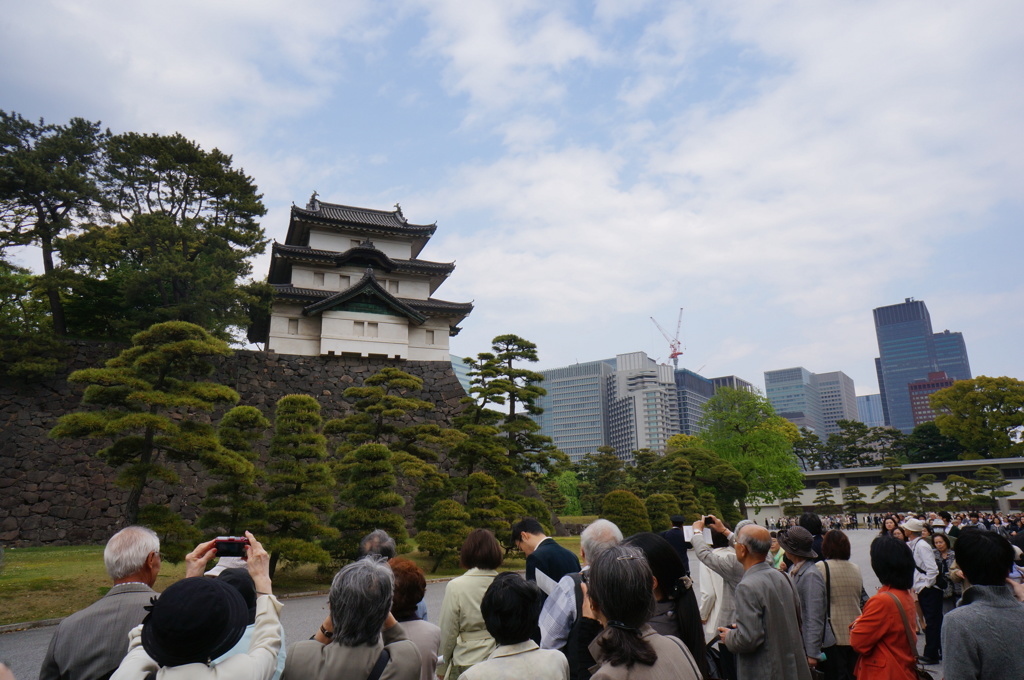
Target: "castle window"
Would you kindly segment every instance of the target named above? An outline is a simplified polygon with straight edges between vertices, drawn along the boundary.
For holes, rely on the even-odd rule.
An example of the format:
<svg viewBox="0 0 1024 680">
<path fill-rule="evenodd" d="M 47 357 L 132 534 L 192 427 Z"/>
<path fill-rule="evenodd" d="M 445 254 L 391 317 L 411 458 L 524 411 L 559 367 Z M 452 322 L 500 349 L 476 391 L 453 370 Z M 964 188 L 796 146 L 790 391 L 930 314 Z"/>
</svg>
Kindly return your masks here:
<svg viewBox="0 0 1024 680">
<path fill-rule="evenodd" d="M 351 284 L 350 283 L 350 277 L 346 275 L 339 275 L 339 290 L 345 290 L 349 288 Z"/>
<path fill-rule="evenodd" d="M 378 337 L 378 323 L 374 322 L 366 322 L 366 337 Z"/>
<path fill-rule="evenodd" d="M 395 294 L 399 294 L 399 281 L 395 280 L 387 280 L 387 288 L 390 293 Z"/>
<path fill-rule="evenodd" d="M 299 333 L 299 319 L 288 319 L 288 334 L 295 335 Z"/>
<path fill-rule="evenodd" d="M 353 324 L 353 335 L 360 336 L 365 336 L 366 332 L 366 322 L 356 321 Z"/>
<path fill-rule="evenodd" d="M 318 286 L 323 287 L 325 283 L 325 273 L 314 273 L 314 285 Z"/>
<path fill-rule="evenodd" d="M 431 330 L 425 330 L 425 344 L 430 345 L 435 345 L 435 331 Z"/>
</svg>

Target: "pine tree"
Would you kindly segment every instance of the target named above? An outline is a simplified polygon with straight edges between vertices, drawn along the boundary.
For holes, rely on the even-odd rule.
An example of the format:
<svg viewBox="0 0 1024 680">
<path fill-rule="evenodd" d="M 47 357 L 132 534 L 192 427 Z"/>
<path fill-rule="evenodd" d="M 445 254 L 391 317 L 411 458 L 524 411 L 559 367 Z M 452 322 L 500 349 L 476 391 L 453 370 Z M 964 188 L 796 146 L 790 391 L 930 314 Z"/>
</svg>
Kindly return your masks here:
<svg viewBox="0 0 1024 680">
<path fill-rule="evenodd" d="M 249 461 L 253 466 L 247 470 L 239 470 L 233 465 L 220 465 L 218 461 L 209 466 L 208 472 L 215 481 L 208 487 L 202 505 L 205 511 L 199 521 L 199 526 L 204 529 L 212 529 L 221 534 L 241 535 L 246 529 L 257 535 L 262 535 L 265 507 L 258 481 L 262 473 L 255 467 L 259 457 L 253 446 L 270 427 L 270 423 L 257 408 L 250 406 L 236 406 L 223 415 L 218 425 L 217 433 L 219 442 L 222 447 Z"/>
<path fill-rule="evenodd" d="M 998 499 L 1013 496 L 1014 492 L 1002 490 L 1011 482 L 1007 481 L 1002 472 L 993 466 L 984 466 L 975 471 L 973 483 L 974 493 L 972 500 L 979 504 L 987 504 L 995 512 L 998 508 Z"/>
<path fill-rule="evenodd" d="M 971 501 L 974 495 L 974 485 L 973 481 L 960 475 L 950 474 L 943 482 L 947 495 L 947 502 L 956 506 L 960 506 Z"/>
<path fill-rule="evenodd" d="M 884 493 L 888 494 L 880 501 L 889 511 L 898 511 L 906 499 L 906 489 L 909 483 L 898 459 L 894 457 L 887 457 L 883 461 L 880 475 L 883 481 L 875 487 L 872 499 Z"/>
<path fill-rule="evenodd" d="M 646 498 L 644 502 L 652 530 L 657 531 L 668 530 L 671 526 L 671 516 L 680 514 L 678 502 L 672 495 L 666 494 L 654 494 Z M 696 515 L 693 520 L 696 521 Z"/>
<path fill-rule="evenodd" d="M 346 506 L 332 517 L 331 525 L 340 531 L 339 538 L 325 543 L 335 558 L 354 559 L 358 557 L 358 543 L 361 538 L 376 529 L 384 529 L 400 546 L 408 536 L 403 517 L 397 512 L 404 504 L 404 500 L 395 490 L 396 477 L 390 449 L 382 444 L 364 443 L 351 453 L 351 463 L 348 467 L 348 482 L 342 490 L 341 496 Z"/>
<path fill-rule="evenodd" d="M 273 527 L 264 542 L 271 554 L 270 569 L 272 576 L 280 559 L 298 562 L 327 563 L 331 557 L 318 543 L 318 539 L 337 537 L 337 530 L 324 524 L 323 517 L 333 509 L 335 480 L 328 462 L 326 439 L 321 432 L 323 422 L 318 401 L 308 395 L 288 395 L 277 402 L 274 422 L 275 430 L 271 442 L 267 467 L 267 491 L 265 497 L 268 524 Z"/>
<path fill-rule="evenodd" d="M 929 491 L 929 485 L 937 480 L 936 475 L 928 473 L 919 476 L 917 480 L 908 483 L 905 494 L 908 503 L 913 507 L 922 510 L 924 510 L 928 504 L 938 499 L 938 495 Z"/>
<path fill-rule="evenodd" d="M 426 530 L 419 532 L 415 538 L 420 550 L 428 553 L 435 560 L 431 572 L 435 573 L 444 562 L 452 562 L 453 557 L 457 558 L 460 548 L 471 530 L 467 523 L 471 517 L 456 500 L 442 500 L 435 505 L 429 518 L 426 523 Z"/>
<path fill-rule="evenodd" d="M 469 526 L 474 529 L 480 528 L 490 529 L 497 536 L 502 536 L 508 533 L 510 529 L 510 524 L 505 518 L 500 507 L 502 500 L 497 482 L 487 474 L 480 472 L 476 472 L 465 479 L 467 502 L 465 508 L 469 515 Z"/>
<path fill-rule="evenodd" d="M 814 501 L 818 513 L 823 514 L 830 514 L 834 512 L 836 508 L 834 500 L 834 492 L 832 486 L 826 481 L 821 481 L 816 486 L 816 495 Z"/>
<path fill-rule="evenodd" d="M 231 354 L 228 345 L 195 325 L 183 322 L 167 322 L 158 324 L 133 336 L 131 346 L 100 368 L 82 369 L 71 374 L 68 381 L 87 385 L 82 402 L 83 406 L 96 407 L 62 416 L 50 434 L 57 438 L 88 438 L 114 441 L 97 454 L 118 471 L 117 483 L 130 491 L 123 511 L 126 522 L 133 525 L 139 521 L 140 500 L 151 479 L 158 479 L 172 486 L 180 480 L 170 462 L 204 460 L 244 475 L 251 474 L 252 463 L 244 457 L 220 446 L 213 426 L 196 418 L 196 412 L 212 412 L 217 406 L 238 402 L 239 394 L 226 386 L 204 380 L 214 369 L 209 358 Z"/>
<path fill-rule="evenodd" d="M 850 514 L 865 511 L 865 506 L 864 501 L 866 497 L 859 487 L 855 486 L 848 486 L 843 489 L 842 495 L 845 511 Z"/>
<path fill-rule="evenodd" d="M 638 533 L 651 531 L 651 523 L 647 515 L 647 511 L 642 501 L 634 494 L 625 490 L 617 490 L 609 493 L 603 498 L 601 516 L 617 525 L 625 537 Z"/>
</svg>

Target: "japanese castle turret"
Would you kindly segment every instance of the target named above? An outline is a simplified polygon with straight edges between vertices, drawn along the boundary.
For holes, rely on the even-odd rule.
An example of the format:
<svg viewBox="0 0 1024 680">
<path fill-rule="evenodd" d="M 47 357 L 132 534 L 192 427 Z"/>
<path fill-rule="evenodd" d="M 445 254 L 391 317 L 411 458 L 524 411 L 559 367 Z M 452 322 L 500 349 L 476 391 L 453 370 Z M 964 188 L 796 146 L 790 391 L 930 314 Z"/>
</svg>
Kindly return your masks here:
<svg viewBox="0 0 1024 680">
<path fill-rule="evenodd" d="M 417 259 L 436 229 L 436 224 L 418 225 L 406 221 L 399 205 L 391 212 L 319 202 L 315 192 L 305 208 L 293 206 L 285 244 L 274 243 L 268 281 L 276 290 L 266 341 L 267 349 L 283 354 L 306 355 L 338 355 L 432 361 L 450 361 L 448 337 L 459 333 L 459 325 L 473 309 L 472 303 L 449 302 L 432 296 L 454 269 L 454 264 Z"/>
</svg>

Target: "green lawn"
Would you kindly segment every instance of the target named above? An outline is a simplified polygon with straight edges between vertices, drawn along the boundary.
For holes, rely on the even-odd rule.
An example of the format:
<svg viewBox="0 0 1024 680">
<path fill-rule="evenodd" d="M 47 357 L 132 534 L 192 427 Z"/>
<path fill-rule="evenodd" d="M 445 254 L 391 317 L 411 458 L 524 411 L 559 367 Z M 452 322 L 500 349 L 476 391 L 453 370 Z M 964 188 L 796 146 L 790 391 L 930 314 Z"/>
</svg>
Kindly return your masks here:
<svg viewBox="0 0 1024 680">
<path fill-rule="evenodd" d="M 63 617 L 87 606 L 107 592 L 111 586 L 103 564 L 103 546 L 76 546 L 70 547 L 7 548 L 5 566 L 0 576 L 0 625 Z M 325 590 L 330 586 L 331 576 L 319 574 L 315 565 L 280 566 L 274 580 L 275 593 L 283 594 Z M 423 568 L 428 579 L 456 576 L 465 571 L 459 568 L 443 568 L 432 574 L 433 560 L 425 554 L 414 552 L 405 554 Z M 160 591 L 184 576 L 185 565 L 164 562 L 155 589 Z M 579 554 L 579 537 L 555 539 L 575 554 Z M 525 559 L 507 559 L 502 570 L 524 570 Z"/>
</svg>

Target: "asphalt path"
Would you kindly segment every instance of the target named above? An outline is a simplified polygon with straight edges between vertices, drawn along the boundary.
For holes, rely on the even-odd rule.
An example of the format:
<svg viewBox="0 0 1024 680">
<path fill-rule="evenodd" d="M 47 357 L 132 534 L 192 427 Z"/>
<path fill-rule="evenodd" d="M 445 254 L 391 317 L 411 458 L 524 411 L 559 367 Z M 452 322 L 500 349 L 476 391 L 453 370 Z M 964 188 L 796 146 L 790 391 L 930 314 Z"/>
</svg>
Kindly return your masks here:
<svg viewBox="0 0 1024 680">
<path fill-rule="evenodd" d="M 51 626 L 0 634 L 0 660 L 9 664 L 18 680 L 32 680 L 36 679 L 55 627 Z M 283 599 L 282 619 L 287 642 L 309 638 L 328 614 L 326 595 L 301 596 Z M 880 584 L 870 567 L 869 547 L 877 532 L 870 530 L 847 531 L 851 541 L 852 552 L 851 561 L 857 564 L 860 568 L 868 594 L 873 594 Z M 446 581 L 428 583 L 425 598 L 429 620 L 436 622 L 442 603 Z M 691 551 L 690 562 L 695 580 L 695 586 L 699 586 L 697 562 Z M 924 636 L 919 634 L 919 652 L 923 650 Z M 941 677 L 940 666 L 928 667 L 935 670 L 937 677 Z"/>
</svg>

